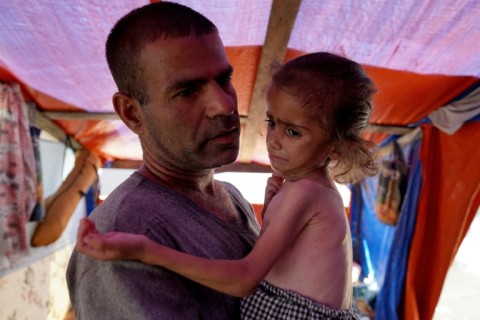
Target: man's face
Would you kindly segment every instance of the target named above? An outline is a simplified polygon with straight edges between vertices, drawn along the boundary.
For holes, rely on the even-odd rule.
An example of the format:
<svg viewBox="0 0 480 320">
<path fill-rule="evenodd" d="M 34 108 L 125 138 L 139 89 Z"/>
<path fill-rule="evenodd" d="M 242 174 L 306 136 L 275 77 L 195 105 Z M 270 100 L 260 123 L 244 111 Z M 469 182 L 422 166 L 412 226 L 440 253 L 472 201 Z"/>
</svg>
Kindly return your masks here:
<svg viewBox="0 0 480 320">
<path fill-rule="evenodd" d="M 162 165 L 183 170 L 195 170 L 215 168 L 235 161 L 238 154 L 240 127 L 236 94 L 231 82 L 232 68 L 227 59 L 223 45 L 218 35 L 216 33 L 199 37 L 194 36 L 172 39 L 159 39 L 143 48 L 140 57 L 140 64 L 150 101 L 141 107 L 143 118 L 142 128 L 139 133 L 146 161 L 152 161 Z"/>
</svg>

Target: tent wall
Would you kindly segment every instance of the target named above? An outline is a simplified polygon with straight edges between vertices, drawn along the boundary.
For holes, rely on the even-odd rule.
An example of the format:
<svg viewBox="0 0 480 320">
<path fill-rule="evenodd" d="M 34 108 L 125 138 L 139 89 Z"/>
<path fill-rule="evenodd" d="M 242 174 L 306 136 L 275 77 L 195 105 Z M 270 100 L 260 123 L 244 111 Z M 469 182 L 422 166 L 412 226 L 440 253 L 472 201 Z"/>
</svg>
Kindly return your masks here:
<svg viewBox="0 0 480 320">
<path fill-rule="evenodd" d="M 478 168 L 480 155 L 478 144 L 480 140 L 480 123 L 476 122 L 467 123 L 456 133 L 450 136 L 429 125 L 422 126 L 424 136 L 421 152 L 423 187 L 421 191 L 417 216 L 417 220 L 408 263 L 405 294 L 404 319 L 432 319 L 448 269 L 461 243 L 480 204 L 480 172 Z"/>
</svg>

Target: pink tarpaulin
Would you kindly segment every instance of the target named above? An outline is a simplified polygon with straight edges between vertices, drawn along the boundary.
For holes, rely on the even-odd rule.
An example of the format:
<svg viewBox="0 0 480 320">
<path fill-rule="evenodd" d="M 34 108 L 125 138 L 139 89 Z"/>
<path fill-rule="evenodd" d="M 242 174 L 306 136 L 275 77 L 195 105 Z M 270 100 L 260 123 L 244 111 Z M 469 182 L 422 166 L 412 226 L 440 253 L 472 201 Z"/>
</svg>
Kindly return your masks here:
<svg viewBox="0 0 480 320">
<path fill-rule="evenodd" d="M 476 0 L 414 0 L 370 1 L 302 0 L 288 45 L 289 49 L 301 52 L 331 51 L 343 54 L 367 66 L 424 74 L 435 74 L 447 76 L 480 76 L 480 10 L 480 3 Z M 0 1 L 0 69 L 6 70 L 29 89 L 33 99 L 43 110 L 83 110 L 93 112 L 113 112 L 111 97 L 116 88 L 108 70 L 104 55 L 104 43 L 109 30 L 117 19 L 134 8 L 150 2 L 141 0 L 105 1 L 87 1 L 62 3 L 52 0 Z M 241 0 L 179 0 L 178 2 L 199 10 L 217 25 L 229 53 L 235 51 L 233 80 L 237 89 L 241 114 L 248 114 L 252 82 L 243 81 L 250 78 L 254 82 L 259 50 L 265 40 L 272 0 L 253 1 Z M 91 131 L 109 138 L 104 142 L 90 142 L 96 136 L 81 134 L 85 125 L 74 122 L 63 122 L 62 127 L 81 142 L 94 148 L 105 157 L 141 159 L 141 152 L 137 140 L 121 122 L 112 120 L 86 126 Z"/>
<path fill-rule="evenodd" d="M 289 48 L 307 52 L 318 50 L 340 52 L 364 64 L 392 69 L 434 74 L 480 76 L 480 13 L 480 3 L 475 0 L 449 0 L 443 1 L 421 0 L 370 1 L 303 0 L 298 15 L 289 44 Z M 20 80 L 37 90 L 81 109 L 91 111 L 112 111 L 111 96 L 115 87 L 108 71 L 104 56 L 104 42 L 110 28 L 118 18 L 133 8 L 149 1 L 104 1 L 102 6 L 98 1 L 69 2 L 61 5 L 55 0 L 38 0 L 34 1 L 1 1 L 0 9 L 0 63 Z M 179 1 L 197 9 L 216 23 L 226 46 L 234 47 L 263 45 L 268 24 L 271 1 L 205 0 Z"/>
</svg>

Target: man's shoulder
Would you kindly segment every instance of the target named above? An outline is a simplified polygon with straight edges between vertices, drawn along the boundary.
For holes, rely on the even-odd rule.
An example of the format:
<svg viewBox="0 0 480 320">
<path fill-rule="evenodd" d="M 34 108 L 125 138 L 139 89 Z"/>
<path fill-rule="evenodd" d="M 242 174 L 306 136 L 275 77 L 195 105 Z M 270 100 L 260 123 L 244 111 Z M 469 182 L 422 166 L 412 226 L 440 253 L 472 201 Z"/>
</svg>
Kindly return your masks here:
<svg viewBox="0 0 480 320">
<path fill-rule="evenodd" d="M 164 206 L 171 207 L 173 202 L 175 208 L 182 205 L 182 203 L 188 200 L 183 194 L 162 186 L 156 184 L 138 173 L 134 173 L 117 187 L 111 193 L 105 200 L 98 209 L 101 211 L 132 212 L 138 212 L 140 215 L 144 209 L 148 211 L 155 208 L 158 210 Z"/>
<path fill-rule="evenodd" d="M 224 188 L 230 192 L 234 192 L 240 194 L 241 194 L 239 190 L 231 183 L 227 182 L 228 181 L 215 180 L 215 183 L 221 184 Z"/>
<path fill-rule="evenodd" d="M 216 180 L 216 183 L 218 183 L 222 185 L 237 202 L 248 203 L 248 201 L 244 198 L 242 194 L 238 189 L 237 187 L 230 183 L 229 182 Z"/>
</svg>

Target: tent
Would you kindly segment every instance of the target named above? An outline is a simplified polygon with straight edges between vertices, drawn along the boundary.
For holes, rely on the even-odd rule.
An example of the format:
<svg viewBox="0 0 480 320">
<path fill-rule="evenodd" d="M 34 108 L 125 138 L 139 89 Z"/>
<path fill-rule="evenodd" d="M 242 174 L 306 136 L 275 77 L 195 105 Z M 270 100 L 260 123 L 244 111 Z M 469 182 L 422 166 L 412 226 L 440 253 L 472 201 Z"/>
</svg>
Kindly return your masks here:
<svg viewBox="0 0 480 320">
<path fill-rule="evenodd" d="M 480 172 L 477 168 L 480 157 L 480 150 L 475 146 L 480 137 L 478 114 L 480 99 L 476 89 L 480 82 L 480 3 L 476 0 L 395 0 L 391 1 L 283 0 L 178 0 L 209 17 L 218 27 L 234 69 L 233 82 L 237 90 L 242 124 L 241 152 L 236 163 L 221 170 L 269 170 L 263 138 L 257 134 L 257 124 L 264 116 L 263 96 L 268 79 L 268 67 L 272 61 L 284 61 L 307 52 L 326 51 L 340 53 L 362 64 L 378 86 L 370 130 L 373 139 L 380 143 L 410 133 L 418 127 L 422 137 L 403 143 L 418 160 L 414 176 L 418 179 L 418 199 L 410 210 L 415 216 L 404 215 L 405 225 L 410 225 L 411 239 L 405 241 L 402 220 L 391 232 L 391 248 L 403 247 L 405 277 L 398 280 L 399 296 L 388 300 L 397 301 L 386 309 L 406 319 L 430 319 L 433 315 L 448 268 L 478 208 L 480 201 Z M 115 89 L 104 58 L 104 41 L 111 27 L 117 19 L 132 9 L 148 2 L 137 0 L 107 1 L 65 1 L 41 0 L 13 1 L 0 2 L 0 82 L 5 83 L 19 83 L 24 98 L 33 108 L 34 118 L 45 129 L 75 148 L 84 148 L 117 165 L 136 166 L 141 158 L 141 150 L 136 137 L 115 116 L 110 99 Z M 459 116 L 459 109 L 468 111 Z"/>
</svg>

